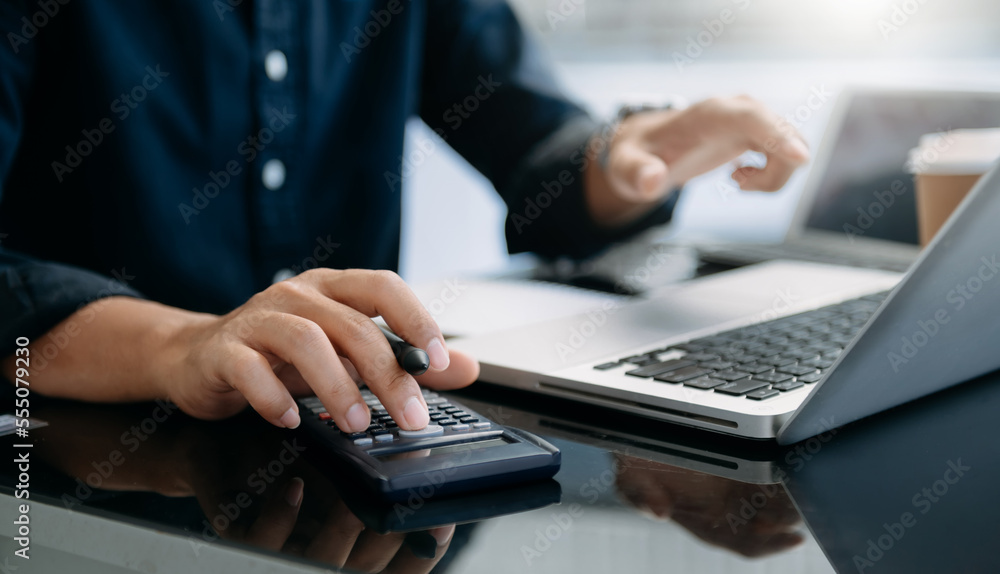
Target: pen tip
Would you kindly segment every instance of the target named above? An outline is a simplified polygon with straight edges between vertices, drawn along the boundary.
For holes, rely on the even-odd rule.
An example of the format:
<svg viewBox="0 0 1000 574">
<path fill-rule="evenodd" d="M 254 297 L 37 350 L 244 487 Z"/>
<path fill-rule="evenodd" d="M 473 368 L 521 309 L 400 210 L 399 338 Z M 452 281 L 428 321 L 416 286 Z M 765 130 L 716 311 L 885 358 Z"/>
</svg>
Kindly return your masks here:
<svg viewBox="0 0 1000 574">
<path fill-rule="evenodd" d="M 403 358 L 403 364 L 404 370 L 413 375 L 418 376 L 423 374 L 430 368 L 430 361 L 426 352 L 420 349 L 413 348 L 408 351 Z"/>
</svg>

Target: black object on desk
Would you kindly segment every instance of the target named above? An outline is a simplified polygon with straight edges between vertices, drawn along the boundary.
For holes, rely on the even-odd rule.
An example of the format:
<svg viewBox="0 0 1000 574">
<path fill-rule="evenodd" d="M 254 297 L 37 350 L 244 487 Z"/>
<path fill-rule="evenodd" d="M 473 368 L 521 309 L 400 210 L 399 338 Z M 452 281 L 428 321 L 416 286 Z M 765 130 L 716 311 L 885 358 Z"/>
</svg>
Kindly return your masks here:
<svg viewBox="0 0 1000 574">
<path fill-rule="evenodd" d="M 559 470 L 561 459 L 558 449 L 535 435 L 500 425 L 452 400 L 424 390 L 424 397 L 430 411 L 431 423 L 424 429 L 413 431 L 401 430 L 371 391 L 362 390 L 363 397 L 372 410 L 373 421 L 367 432 L 351 433 L 340 431 L 317 397 L 298 400 L 304 413 L 302 427 L 323 452 L 347 463 L 361 484 L 388 500 L 405 500 L 414 496 L 424 499 L 445 495 L 551 478 Z"/>
</svg>

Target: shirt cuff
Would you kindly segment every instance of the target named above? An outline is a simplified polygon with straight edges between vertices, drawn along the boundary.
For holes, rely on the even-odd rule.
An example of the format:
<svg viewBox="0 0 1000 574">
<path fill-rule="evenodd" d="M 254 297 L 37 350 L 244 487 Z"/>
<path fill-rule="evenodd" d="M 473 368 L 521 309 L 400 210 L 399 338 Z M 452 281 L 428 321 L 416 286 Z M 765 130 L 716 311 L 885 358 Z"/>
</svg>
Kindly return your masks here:
<svg viewBox="0 0 1000 574">
<path fill-rule="evenodd" d="M 17 347 L 16 338 L 26 337 L 33 342 L 81 308 L 94 301 L 113 296 L 144 297 L 140 293 L 116 278 L 105 277 L 76 267 L 54 263 L 28 262 L 0 269 L 0 317 L 4 318 L 0 329 L 0 357 L 8 357 Z"/>
<path fill-rule="evenodd" d="M 650 227 L 670 222 L 680 191 L 675 191 L 660 205 L 638 220 L 626 226 L 610 229 L 599 226 L 590 215 L 584 194 L 584 173 L 589 162 L 598 160 L 588 155 L 589 142 L 603 127 L 588 116 L 580 115 L 571 119 L 527 154 L 527 158 L 510 179 L 510 184 L 500 193 L 508 207 L 505 229 L 508 249 L 511 254 L 530 251 L 546 258 L 569 257 L 580 260 L 593 256 L 611 244 L 622 241 Z"/>
</svg>

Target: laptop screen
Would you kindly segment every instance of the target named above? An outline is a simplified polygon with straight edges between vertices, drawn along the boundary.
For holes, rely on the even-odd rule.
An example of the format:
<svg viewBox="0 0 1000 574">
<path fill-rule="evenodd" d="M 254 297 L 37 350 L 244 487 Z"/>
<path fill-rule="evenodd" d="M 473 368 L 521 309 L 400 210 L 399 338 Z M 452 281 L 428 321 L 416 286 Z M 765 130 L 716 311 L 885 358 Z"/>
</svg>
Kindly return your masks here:
<svg viewBox="0 0 1000 574">
<path fill-rule="evenodd" d="M 912 174 L 907 173 L 906 164 L 910 151 L 924 134 L 954 129 L 1000 127 L 1000 94 L 893 92 L 860 92 L 853 95 L 841 123 L 823 178 L 818 187 L 807 222 L 806 228 L 844 233 L 848 232 L 866 237 L 915 244 L 919 244 Z M 881 203 L 882 209 L 872 203 Z"/>
</svg>

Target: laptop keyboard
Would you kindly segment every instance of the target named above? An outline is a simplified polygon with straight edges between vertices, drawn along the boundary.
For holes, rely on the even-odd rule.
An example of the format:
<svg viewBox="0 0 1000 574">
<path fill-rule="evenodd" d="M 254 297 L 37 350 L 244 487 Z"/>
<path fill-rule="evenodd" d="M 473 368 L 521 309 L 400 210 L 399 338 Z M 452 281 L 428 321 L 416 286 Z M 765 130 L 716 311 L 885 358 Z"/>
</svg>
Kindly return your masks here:
<svg viewBox="0 0 1000 574">
<path fill-rule="evenodd" d="M 755 400 L 765 400 L 817 383 L 869 319 L 889 293 L 883 292 L 791 316 L 753 325 L 632 356 L 595 366 L 596 370 L 624 369 L 623 376 L 637 377 Z M 676 356 L 677 352 L 686 353 L 679 358 L 661 359 L 664 355 Z"/>
</svg>

